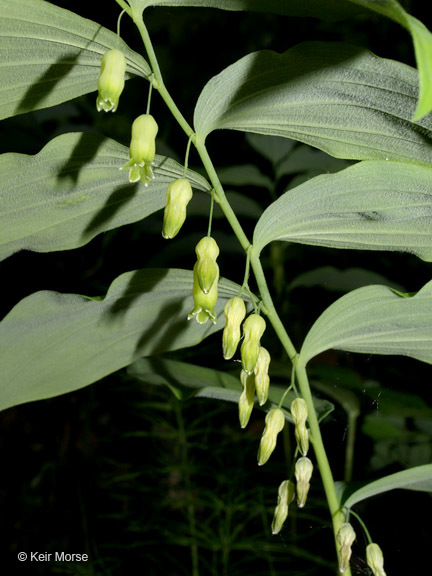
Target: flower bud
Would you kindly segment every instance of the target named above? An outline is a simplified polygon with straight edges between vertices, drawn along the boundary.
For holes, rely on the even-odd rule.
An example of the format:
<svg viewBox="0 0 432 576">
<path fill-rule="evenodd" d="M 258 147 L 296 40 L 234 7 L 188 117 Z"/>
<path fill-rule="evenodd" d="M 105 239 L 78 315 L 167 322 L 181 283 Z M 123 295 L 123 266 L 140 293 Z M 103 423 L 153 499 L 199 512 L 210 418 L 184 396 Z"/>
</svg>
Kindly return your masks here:
<svg viewBox="0 0 432 576">
<path fill-rule="evenodd" d="M 155 140 L 158 130 L 158 126 L 154 118 L 149 114 L 143 114 L 136 118 L 132 125 L 132 134 L 129 152 L 130 160 L 121 167 L 121 170 L 129 168 L 129 182 L 136 182 L 140 180 L 147 186 L 150 180 L 154 178 L 153 171 L 151 166 L 155 156 Z"/>
<path fill-rule="evenodd" d="M 309 433 L 305 424 L 308 414 L 306 402 L 301 398 L 296 398 L 291 404 L 290 410 L 295 426 L 295 434 L 299 451 L 305 457 L 309 448 Z"/>
<path fill-rule="evenodd" d="M 255 384 L 258 401 L 261 406 L 267 402 L 270 380 L 268 373 L 269 366 L 271 359 L 270 354 L 265 348 L 261 346 L 259 352 L 258 359 L 254 370 L 255 378 Z"/>
<path fill-rule="evenodd" d="M 217 318 L 214 309 L 218 296 L 218 283 L 214 282 L 213 286 L 207 294 L 202 291 L 198 282 L 197 267 L 196 263 L 193 270 L 193 291 L 194 307 L 188 316 L 188 320 L 191 320 L 194 316 L 199 324 L 205 324 L 209 318 L 216 325 Z"/>
<path fill-rule="evenodd" d="M 304 507 L 306 501 L 310 486 L 310 480 L 312 475 L 313 469 L 313 465 L 310 459 L 306 457 L 302 457 L 297 460 L 295 467 L 295 475 L 297 482 L 296 486 L 297 496 L 297 503 L 300 508 Z"/>
<path fill-rule="evenodd" d="M 186 209 L 188 204 L 192 197 L 193 193 L 191 185 L 187 179 L 181 178 L 173 181 L 167 186 L 167 196 L 163 222 L 162 236 L 166 239 L 172 239 L 178 234 L 186 218 Z"/>
<path fill-rule="evenodd" d="M 280 408 L 275 408 L 268 412 L 265 419 L 265 428 L 260 443 L 258 454 L 258 465 L 260 466 L 266 463 L 274 450 L 277 442 L 277 436 L 284 426 L 285 422 L 285 418 L 283 412 Z"/>
<path fill-rule="evenodd" d="M 290 503 L 294 500 L 295 492 L 295 487 L 293 482 L 289 480 L 284 480 L 280 485 L 278 491 L 278 500 L 277 505 L 274 512 L 274 516 L 272 524 L 272 534 L 275 535 L 279 533 L 282 528 L 285 521 L 288 516 L 288 508 Z"/>
<path fill-rule="evenodd" d="M 243 300 L 239 297 L 233 297 L 227 301 L 224 308 L 225 320 L 226 321 L 222 339 L 223 353 L 224 358 L 228 360 L 232 358 L 234 355 L 241 337 L 240 328 L 242 322 L 246 314 L 246 307 Z"/>
<path fill-rule="evenodd" d="M 349 566 L 349 562 L 351 557 L 352 552 L 351 548 L 353 543 L 356 538 L 355 531 L 350 523 L 345 523 L 341 525 L 341 526 L 337 535 L 337 540 L 340 546 L 339 551 L 339 569 L 340 573 L 344 573 Z"/>
<path fill-rule="evenodd" d="M 241 382 L 243 386 L 243 391 L 240 397 L 238 406 L 239 408 L 239 417 L 241 428 L 245 428 L 248 423 L 253 409 L 255 390 L 255 378 L 253 374 L 249 375 L 242 370 L 240 376 Z"/>
<path fill-rule="evenodd" d="M 373 573 L 373 576 L 386 576 L 383 566 L 384 562 L 383 554 L 379 546 L 374 543 L 372 543 L 367 546 L 366 551 L 366 558 L 368 566 L 370 567 Z"/>
<path fill-rule="evenodd" d="M 251 373 L 254 371 L 258 358 L 260 346 L 260 340 L 265 330 L 266 326 L 265 320 L 257 314 L 252 314 L 244 321 L 243 328 L 244 340 L 241 347 L 241 353 L 242 367 L 247 373 Z"/>
<path fill-rule="evenodd" d="M 115 112 L 118 106 L 119 98 L 123 90 L 125 81 L 126 61 L 125 57 L 121 51 L 113 49 L 106 52 L 103 57 L 101 63 L 100 73 L 98 81 L 97 111 Z"/>
<path fill-rule="evenodd" d="M 216 260 L 219 254 L 219 248 L 215 240 L 211 236 L 206 236 L 199 241 L 195 249 L 198 261 L 197 272 L 199 285 L 204 293 L 208 293 L 213 285 L 214 282 L 218 280 L 219 274 L 219 267 L 216 263 Z"/>
</svg>

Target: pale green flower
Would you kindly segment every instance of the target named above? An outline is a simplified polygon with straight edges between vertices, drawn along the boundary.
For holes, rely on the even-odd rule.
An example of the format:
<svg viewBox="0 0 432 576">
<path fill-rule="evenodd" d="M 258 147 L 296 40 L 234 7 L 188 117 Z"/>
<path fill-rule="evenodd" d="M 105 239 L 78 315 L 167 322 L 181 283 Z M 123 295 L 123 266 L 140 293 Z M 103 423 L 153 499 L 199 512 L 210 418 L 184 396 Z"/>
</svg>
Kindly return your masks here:
<svg viewBox="0 0 432 576">
<path fill-rule="evenodd" d="M 202 291 L 206 293 L 210 291 L 214 283 L 217 282 L 219 275 L 219 267 L 216 262 L 216 260 L 219 254 L 219 248 L 214 238 L 207 236 L 200 240 L 196 246 L 195 251 L 197 255 L 197 278 Z"/>
<path fill-rule="evenodd" d="M 366 558 L 368 566 L 370 567 L 372 571 L 374 576 L 386 576 L 383 565 L 384 565 L 384 561 L 383 554 L 380 547 L 376 543 L 372 543 L 367 546 L 366 551 Z"/>
<path fill-rule="evenodd" d="M 247 373 L 251 374 L 254 370 L 258 359 L 260 347 L 260 340 L 266 328 L 266 323 L 264 319 L 257 314 L 250 314 L 243 324 L 243 328 L 244 340 L 241 347 L 241 353 L 242 367 Z"/>
<path fill-rule="evenodd" d="M 101 63 L 100 73 L 98 81 L 97 111 L 115 112 L 118 106 L 119 98 L 123 90 L 125 81 L 126 61 L 125 57 L 121 51 L 114 49 L 106 52 L 103 57 Z"/>
<path fill-rule="evenodd" d="M 295 476 L 297 481 L 296 485 L 297 499 L 297 503 L 300 508 L 304 507 L 306 503 L 307 496 L 310 488 L 310 480 L 312 475 L 313 469 L 313 465 L 310 459 L 306 457 L 301 457 L 296 461 L 295 468 Z"/>
<path fill-rule="evenodd" d="M 239 419 L 241 428 L 245 428 L 248 423 L 253 409 L 255 392 L 255 378 L 253 374 L 251 376 L 242 370 L 240 375 L 240 379 L 243 386 L 243 391 L 239 399 L 238 407 L 239 409 Z"/>
<path fill-rule="evenodd" d="M 344 573 L 349 566 L 352 551 L 351 547 L 356 537 L 355 531 L 350 523 L 343 523 L 340 528 L 337 535 L 337 540 L 340 547 L 339 550 L 339 572 Z"/>
<path fill-rule="evenodd" d="M 256 365 L 254 370 L 255 378 L 255 384 L 258 401 L 260 405 L 264 405 L 267 401 L 270 382 L 270 378 L 268 374 L 269 367 L 271 359 L 270 353 L 264 347 L 260 346 L 259 353 Z"/>
<path fill-rule="evenodd" d="M 246 313 L 246 307 L 243 300 L 239 297 L 233 297 L 227 301 L 224 308 L 225 320 L 225 326 L 222 339 L 223 355 L 226 360 L 231 359 L 234 355 L 242 335 L 240 331 L 241 324 L 245 317 Z"/>
<path fill-rule="evenodd" d="M 143 114 L 136 118 L 132 125 L 132 133 L 129 154 L 131 159 L 120 168 L 122 170 L 129 169 L 129 182 L 135 182 L 141 180 L 146 186 L 154 177 L 152 165 L 155 155 L 155 140 L 158 130 L 158 126 L 154 118 L 149 114 Z"/>
<path fill-rule="evenodd" d="M 197 264 L 195 264 L 193 272 L 193 290 L 194 306 L 188 317 L 188 321 L 195 317 L 199 324 L 204 324 L 210 319 L 215 325 L 217 318 L 214 310 L 218 297 L 218 284 L 216 280 L 213 285 L 210 291 L 206 294 L 202 291 L 198 282 L 197 271 Z"/>
<path fill-rule="evenodd" d="M 182 178 L 172 181 L 167 188 L 167 196 L 164 214 L 162 234 L 164 238 L 171 239 L 175 237 L 180 230 L 186 218 L 186 208 L 193 195 L 192 187 L 187 179 Z"/>
<path fill-rule="evenodd" d="M 261 438 L 258 454 L 258 465 L 260 466 L 266 463 L 270 457 L 276 446 L 278 434 L 282 431 L 285 423 L 285 418 L 283 412 L 280 408 L 275 408 L 268 412 L 265 419 L 265 428 Z"/>
<path fill-rule="evenodd" d="M 284 480 L 280 485 L 278 491 L 278 498 L 277 505 L 275 509 L 274 514 L 272 525 L 272 534 L 275 535 L 279 533 L 282 528 L 284 523 L 288 516 L 288 512 L 289 504 L 294 500 L 295 494 L 295 487 L 293 482 L 289 480 Z"/>
</svg>

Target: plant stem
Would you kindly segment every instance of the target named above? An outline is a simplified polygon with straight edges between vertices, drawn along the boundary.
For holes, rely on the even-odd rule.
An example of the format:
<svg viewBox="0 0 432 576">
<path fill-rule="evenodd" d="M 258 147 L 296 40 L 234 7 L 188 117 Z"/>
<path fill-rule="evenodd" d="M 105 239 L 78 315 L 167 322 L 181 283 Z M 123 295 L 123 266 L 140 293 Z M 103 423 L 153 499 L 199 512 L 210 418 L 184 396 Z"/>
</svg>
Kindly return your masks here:
<svg viewBox="0 0 432 576">
<path fill-rule="evenodd" d="M 330 466 L 322 439 L 318 420 L 305 367 L 285 329 L 283 324 L 274 306 L 264 273 L 258 251 L 251 244 L 226 197 L 225 193 L 202 138 L 195 134 L 192 128 L 181 113 L 165 86 L 150 37 L 142 19 L 142 15 L 133 14 L 133 18 L 138 28 L 144 43 L 155 80 L 155 86 L 173 115 L 190 140 L 194 143 L 214 190 L 215 197 L 243 249 L 250 258 L 250 262 L 267 316 L 295 368 L 300 391 L 308 407 L 308 418 L 313 446 L 321 476 L 327 501 L 332 519 L 336 550 L 338 550 L 338 545 L 336 537 L 340 527 L 344 520 L 344 515 L 340 507 Z M 344 576 L 351 576 L 350 567 L 345 571 Z"/>
</svg>

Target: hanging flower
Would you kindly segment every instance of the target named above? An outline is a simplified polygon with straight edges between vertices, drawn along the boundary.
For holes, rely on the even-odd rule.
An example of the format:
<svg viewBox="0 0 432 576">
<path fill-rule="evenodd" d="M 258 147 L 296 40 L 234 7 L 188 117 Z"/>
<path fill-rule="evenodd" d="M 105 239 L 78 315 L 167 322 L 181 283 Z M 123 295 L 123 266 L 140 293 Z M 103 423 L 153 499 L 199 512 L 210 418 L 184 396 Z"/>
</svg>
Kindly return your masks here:
<svg viewBox="0 0 432 576">
<path fill-rule="evenodd" d="M 136 118 L 132 125 L 132 134 L 129 152 L 130 160 L 119 169 L 129 169 L 129 182 L 135 182 L 141 180 L 146 186 L 154 177 L 152 165 L 155 155 L 155 140 L 158 130 L 158 126 L 154 118 L 149 114 L 143 114 Z"/>
<path fill-rule="evenodd" d="M 367 546 L 366 551 L 366 558 L 368 566 L 370 567 L 372 571 L 374 576 L 386 576 L 383 565 L 384 565 L 384 561 L 383 554 L 380 547 L 376 543 L 372 543 Z"/>
<path fill-rule="evenodd" d="M 288 516 L 288 512 L 289 504 L 294 500 L 295 494 L 295 487 L 293 482 L 289 480 L 284 480 L 280 485 L 278 491 L 278 498 L 277 505 L 275 509 L 274 514 L 272 525 L 272 534 L 275 535 L 279 533 L 283 526 Z"/>
<path fill-rule="evenodd" d="M 266 463 L 270 457 L 276 446 L 278 434 L 282 431 L 285 423 L 285 418 L 283 412 L 280 408 L 275 408 L 268 412 L 265 419 L 265 428 L 261 438 L 258 454 L 258 465 L 260 466 Z"/>
<path fill-rule="evenodd" d="M 295 475 L 297 482 L 296 486 L 297 498 L 297 503 L 300 508 L 304 507 L 306 503 L 307 496 L 310 488 L 310 480 L 312 475 L 313 469 L 313 465 L 310 459 L 306 457 L 302 457 L 297 460 L 295 467 Z"/>
<path fill-rule="evenodd" d="M 264 347 L 260 346 L 257 362 L 254 370 L 255 378 L 255 384 L 258 401 L 261 407 L 267 402 L 270 380 L 268 373 L 269 366 L 271 359 L 270 353 Z"/>
<path fill-rule="evenodd" d="M 197 263 L 196 263 L 193 270 L 193 292 L 194 306 L 188 317 L 188 321 L 195 317 L 199 324 L 204 324 L 210 319 L 215 325 L 217 318 L 214 310 L 218 297 L 218 285 L 217 280 L 207 294 L 202 291 L 198 281 L 197 267 Z"/>
<path fill-rule="evenodd" d="M 118 106 L 119 98 L 123 90 L 125 81 L 126 61 L 125 57 L 121 51 L 114 49 L 106 52 L 103 57 L 101 63 L 100 73 L 98 81 L 98 94 L 96 103 L 98 112 L 102 110 L 106 112 L 115 112 Z"/>
<path fill-rule="evenodd" d="M 303 456 L 306 456 L 309 448 L 309 432 L 306 426 L 306 422 L 308 414 L 307 404 L 303 398 L 295 398 L 291 404 L 290 410 L 295 426 L 295 433 L 298 449 Z"/>
<path fill-rule="evenodd" d="M 349 566 L 352 551 L 351 547 L 356 537 L 355 531 L 350 523 L 343 523 L 340 528 L 337 535 L 337 540 L 340 546 L 339 551 L 339 572 L 344 573 Z"/>
<path fill-rule="evenodd" d="M 167 186 L 167 196 L 163 222 L 162 236 L 166 239 L 172 239 L 178 234 L 186 218 L 186 209 L 188 204 L 192 197 L 193 193 L 191 185 L 187 179 L 181 178 L 173 181 Z"/>
<path fill-rule="evenodd" d="M 252 373 L 254 370 L 258 359 L 260 347 L 260 340 L 265 330 L 266 326 L 265 320 L 257 314 L 252 314 L 244 321 L 243 328 L 244 340 L 241 347 L 241 352 L 242 368 L 248 373 Z"/>
<path fill-rule="evenodd" d="M 246 307 L 243 300 L 239 297 L 233 297 L 227 301 L 224 308 L 225 320 L 225 326 L 222 339 L 223 355 L 226 360 L 231 359 L 234 355 L 242 335 L 240 331 L 241 324 L 245 317 L 246 313 Z"/>
<path fill-rule="evenodd" d="M 249 422 L 250 416 L 252 412 L 254 403 L 255 387 L 255 378 L 253 374 L 251 376 L 242 370 L 240 375 L 240 379 L 243 386 L 243 391 L 240 397 L 238 406 L 239 410 L 239 419 L 241 428 L 245 428 Z"/>
<path fill-rule="evenodd" d="M 219 275 L 219 267 L 216 262 L 216 260 L 219 254 L 219 248 L 214 238 L 207 236 L 200 240 L 196 246 L 195 250 L 197 257 L 197 276 L 200 287 L 204 293 L 208 293 L 211 289 L 214 283 L 217 282 Z"/>
</svg>

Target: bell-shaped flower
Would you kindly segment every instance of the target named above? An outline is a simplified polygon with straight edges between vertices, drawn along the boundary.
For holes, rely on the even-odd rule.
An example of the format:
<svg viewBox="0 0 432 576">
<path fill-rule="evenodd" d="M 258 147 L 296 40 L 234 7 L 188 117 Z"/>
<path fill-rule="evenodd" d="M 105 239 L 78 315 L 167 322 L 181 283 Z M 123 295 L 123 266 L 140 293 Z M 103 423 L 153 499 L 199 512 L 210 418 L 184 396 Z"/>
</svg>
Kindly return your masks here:
<svg viewBox="0 0 432 576">
<path fill-rule="evenodd" d="M 240 328 L 246 314 L 246 307 L 244 301 L 239 297 L 233 297 L 227 301 L 224 308 L 225 320 L 225 326 L 222 339 L 223 355 L 226 360 L 231 359 L 235 353 L 241 337 L 241 333 Z"/>
<path fill-rule="evenodd" d="M 187 179 L 181 178 L 173 181 L 168 185 L 167 190 L 166 204 L 164 212 L 162 235 L 165 239 L 172 239 L 178 234 L 186 218 L 186 212 L 187 206 L 192 197 L 193 193 L 191 185 Z"/>
<path fill-rule="evenodd" d="M 288 512 L 289 504 L 291 504 L 295 496 L 295 486 L 293 482 L 289 480 L 285 480 L 280 485 L 278 491 L 278 498 L 277 505 L 275 509 L 272 524 L 272 534 L 275 535 L 279 533 L 288 516 Z"/>
<path fill-rule="evenodd" d="M 276 446 L 278 434 L 282 431 L 285 423 L 285 418 L 283 412 L 280 408 L 275 408 L 268 412 L 265 419 L 265 428 L 261 438 L 258 454 L 258 465 L 260 466 L 266 463 L 270 457 Z"/>
<path fill-rule="evenodd" d="M 372 543 L 367 546 L 366 551 L 366 558 L 368 566 L 370 567 L 373 573 L 373 576 L 386 576 L 384 569 L 384 560 L 382 550 L 376 543 Z"/>
<path fill-rule="evenodd" d="M 296 482 L 297 502 L 298 506 L 301 508 L 305 506 L 307 497 L 310 487 L 310 480 L 312 476 L 313 469 L 313 465 L 310 459 L 306 457 L 300 457 L 296 462 L 294 471 L 297 483 Z"/>
<path fill-rule="evenodd" d="M 129 154 L 131 159 L 120 168 L 122 170 L 129 169 L 129 182 L 136 182 L 140 180 L 147 186 L 150 181 L 154 177 L 152 165 L 155 155 L 155 141 L 158 130 L 158 126 L 152 115 L 148 114 L 143 114 L 136 118 L 132 125 L 132 133 Z"/>
<path fill-rule="evenodd" d="M 340 528 L 337 535 L 337 541 L 340 547 L 339 550 L 339 569 L 340 573 L 344 573 L 348 569 L 352 551 L 352 545 L 356 538 L 355 531 L 350 523 L 343 523 Z"/>
<path fill-rule="evenodd" d="M 211 236 L 206 236 L 200 240 L 196 246 L 195 250 L 197 257 L 197 273 L 199 285 L 204 293 L 208 293 L 211 289 L 214 283 L 217 282 L 219 275 L 219 267 L 216 262 L 216 260 L 219 254 L 219 248 L 216 241 Z"/>
<path fill-rule="evenodd" d="M 271 359 L 270 353 L 264 347 L 260 346 L 259 353 L 256 365 L 254 370 L 255 378 L 255 384 L 258 401 L 261 406 L 265 404 L 267 400 L 270 382 L 270 378 L 268 374 L 268 371 Z"/>
<path fill-rule="evenodd" d="M 253 374 L 251 376 L 242 370 L 240 375 L 240 379 L 243 386 L 243 391 L 239 399 L 238 407 L 239 409 L 239 419 L 241 428 L 245 428 L 249 422 L 250 416 L 252 412 L 254 403 L 255 387 L 255 378 Z"/>
<path fill-rule="evenodd" d="M 258 359 L 260 347 L 260 340 L 266 328 L 266 322 L 262 317 L 255 313 L 248 316 L 243 325 L 244 340 L 241 346 L 241 358 L 243 370 L 250 374 L 254 371 Z"/>
<path fill-rule="evenodd" d="M 98 80 L 98 94 L 96 103 L 97 107 L 97 111 L 115 112 L 118 106 L 119 98 L 123 90 L 125 81 L 126 61 L 125 57 L 122 52 L 116 49 L 113 49 L 106 52 L 103 57 L 101 63 L 100 74 Z"/>
<path fill-rule="evenodd" d="M 296 398 L 291 402 L 290 410 L 295 426 L 295 434 L 299 451 L 304 456 L 306 456 L 309 448 L 309 433 L 306 427 L 306 422 L 308 414 L 308 411 L 306 403 L 303 398 Z"/>
<path fill-rule="evenodd" d="M 215 325 L 217 318 L 214 310 L 218 297 L 218 284 L 216 280 L 213 285 L 210 291 L 206 294 L 202 291 L 198 281 L 197 268 L 197 264 L 195 264 L 193 271 L 193 292 L 194 306 L 189 315 L 188 316 L 188 321 L 195 317 L 199 324 L 204 324 L 210 319 Z"/>
</svg>

